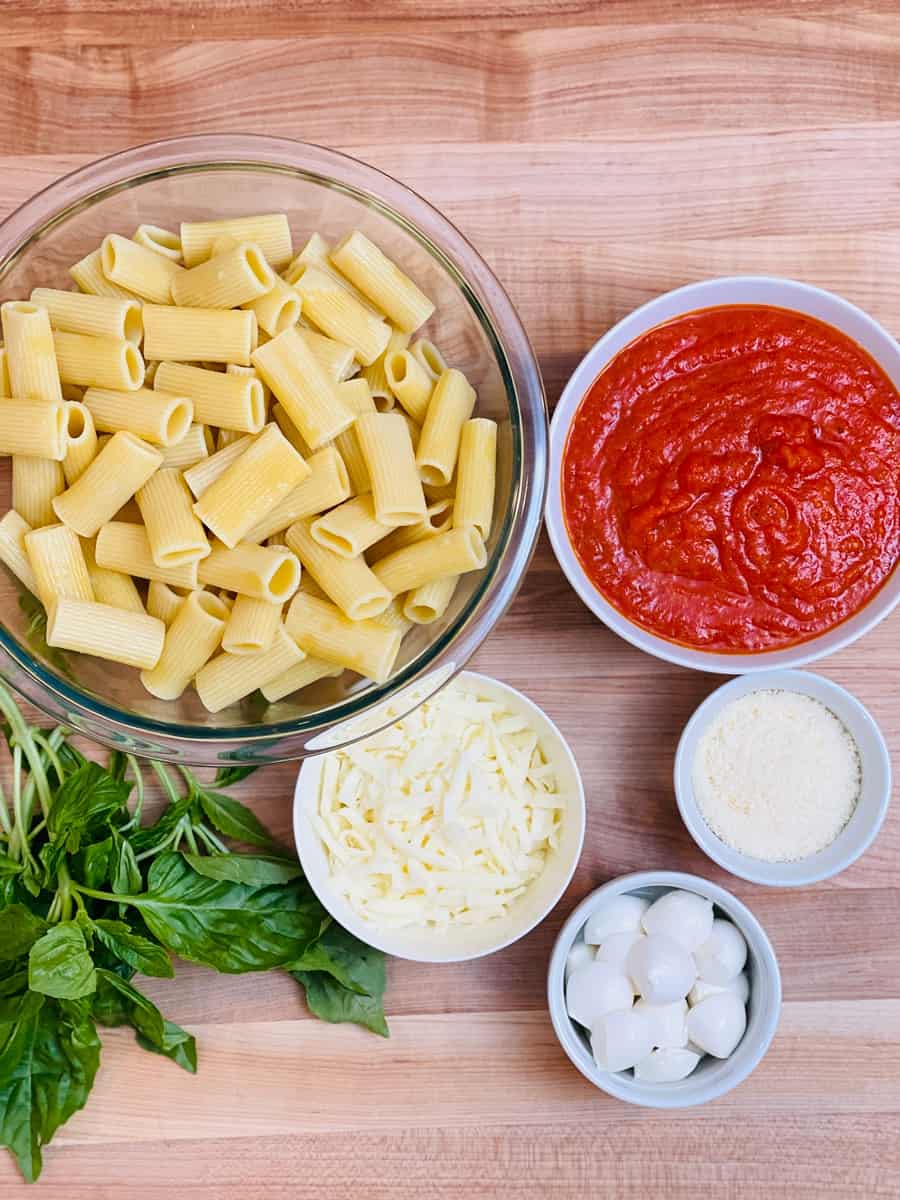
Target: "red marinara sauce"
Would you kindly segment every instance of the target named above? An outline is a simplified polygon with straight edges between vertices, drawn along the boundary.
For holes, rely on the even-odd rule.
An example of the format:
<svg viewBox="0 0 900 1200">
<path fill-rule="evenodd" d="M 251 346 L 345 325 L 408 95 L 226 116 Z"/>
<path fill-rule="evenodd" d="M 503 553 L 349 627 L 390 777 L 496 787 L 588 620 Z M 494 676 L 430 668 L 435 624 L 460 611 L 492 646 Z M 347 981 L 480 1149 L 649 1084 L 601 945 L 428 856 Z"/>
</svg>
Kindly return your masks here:
<svg viewBox="0 0 900 1200">
<path fill-rule="evenodd" d="M 785 647 L 814 637 L 857 612 L 889 576 L 900 555 L 900 394 L 870 355 L 838 329 L 796 312 L 766 306 L 740 305 L 698 310 L 648 331 L 622 350 L 595 380 L 574 417 L 562 464 L 563 507 L 571 543 L 586 573 L 603 596 L 628 619 L 665 639 L 714 652 L 749 652 Z"/>
</svg>

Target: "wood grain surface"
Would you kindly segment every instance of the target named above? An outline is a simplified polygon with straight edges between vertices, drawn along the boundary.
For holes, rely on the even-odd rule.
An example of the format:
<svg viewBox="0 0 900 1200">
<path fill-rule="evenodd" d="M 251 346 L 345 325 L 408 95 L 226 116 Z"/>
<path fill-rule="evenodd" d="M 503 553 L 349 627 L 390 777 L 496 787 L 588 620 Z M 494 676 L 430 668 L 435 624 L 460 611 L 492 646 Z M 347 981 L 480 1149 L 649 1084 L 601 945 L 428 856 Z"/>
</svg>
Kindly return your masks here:
<svg viewBox="0 0 900 1200">
<path fill-rule="evenodd" d="M 573 1197 L 694 1199 L 699 1196 L 809 1199 L 900 1196 L 900 814 L 895 810 L 866 858 L 832 881 L 793 893 L 735 882 L 699 854 L 677 818 L 670 777 L 674 747 L 686 718 L 718 681 L 643 657 L 595 622 L 568 588 L 544 539 L 515 605 L 473 664 L 529 692 L 569 737 L 584 774 L 590 812 L 584 856 L 569 893 L 538 931 L 502 954 L 462 967 L 390 966 L 391 1041 L 312 1021 L 287 977 L 222 977 L 181 965 L 176 981 L 150 981 L 147 990 L 198 1037 L 201 1070 L 195 1079 L 136 1049 L 128 1032 L 106 1032 L 103 1064 L 91 1102 L 53 1142 L 38 1193 L 57 1200 L 202 1196 L 214 1200 L 373 1200 Z M 445 212 L 480 249 L 516 302 L 541 359 L 551 404 L 580 356 L 611 323 L 657 292 L 707 275 L 772 271 L 836 289 L 900 332 L 900 8 L 897 3 L 729 0 L 504 0 L 492 5 L 439 0 L 165 0 L 0 0 L 0 216 L 70 168 L 139 141 L 194 131 L 245 130 L 302 138 L 346 150 L 403 179 Z M 754 1075 L 735 1092 L 699 1110 L 670 1114 L 630 1109 L 590 1087 L 563 1057 L 544 1011 L 547 956 L 561 921 L 588 890 L 623 871 L 653 867 L 691 870 L 725 884 L 750 905 L 770 933 L 783 969 L 785 1006 L 774 1046 Z M 900 614 L 818 667 L 870 706 L 895 751 L 900 744 Z M 288 836 L 294 769 L 286 764 L 246 781 L 241 793 L 280 834 Z M 25 1195 L 13 1164 L 0 1155 L 0 1196 Z"/>
</svg>

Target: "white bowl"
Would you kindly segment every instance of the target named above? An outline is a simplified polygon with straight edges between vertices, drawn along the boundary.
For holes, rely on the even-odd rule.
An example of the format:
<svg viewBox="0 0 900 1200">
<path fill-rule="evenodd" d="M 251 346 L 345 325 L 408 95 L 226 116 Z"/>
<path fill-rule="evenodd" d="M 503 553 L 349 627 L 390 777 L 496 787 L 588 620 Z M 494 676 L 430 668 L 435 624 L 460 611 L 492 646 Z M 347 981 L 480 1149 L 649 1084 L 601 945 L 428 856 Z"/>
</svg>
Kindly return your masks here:
<svg viewBox="0 0 900 1200">
<path fill-rule="evenodd" d="M 565 923 L 554 946 L 548 972 L 548 1002 L 554 1030 L 566 1054 L 583 1075 L 606 1093 L 633 1104 L 664 1109 L 684 1108 L 708 1102 L 735 1088 L 753 1071 L 769 1048 L 778 1024 L 781 1004 L 781 981 L 777 960 L 767 935 L 750 910 L 728 891 L 697 876 L 678 872 L 646 871 L 620 877 L 595 890 L 581 902 Z M 588 918 L 613 896 L 632 892 L 653 900 L 673 888 L 688 890 L 711 900 L 718 910 L 717 915 L 729 918 L 743 934 L 748 946 L 747 970 L 750 984 L 746 1032 L 728 1060 L 705 1056 L 691 1075 L 676 1083 L 648 1083 L 635 1080 L 630 1071 L 612 1072 L 601 1070 L 593 1059 L 587 1034 L 569 1017 L 565 1003 L 565 967 L 567 956 Z"/>
<path fill-rule="evenodd" d="M 557 903 L 571 879 L 581 853 L 585 824 L 585 802 L 581 777 L 572 752 L 555 724 L 526 696 L 505 684 L 478 673 L 462 672 L 460 679 L 477 688 L 480 694 L 497 699 L 526 714 L 538 734 L 544 754 L 555 767 L 562 791 L 568 802 L 560 847 L 551 855 L 542 874 L 534 880 L 504 916 L 478 926 L 460 926 L 438 930 L 426 928 L 379 929 L 364 919 L 334 890 L 325 850 L 308 817 L 315 808 L 325 755 L 305 760 L 299 772 L 295 788 L 293 818 L 296 848 L 307 879 L 324 907 L 338 923 L 363 941 L 395 957 L 424 962 L 457 962 L 477 958 L 505 948 L 535 927 Z"/>
<path fill-rule="evenodd" d="M 674 768 L 674 784 L 678 807 L 685 824 L 698 846 L 713 860 L 734 875 L 756 883 L 779 887 L 808 885 L 838 874 L 862 855 L 874 839 L 883 823 L 891 797 L 892 777 L 890 758 L 881 730 L 867 709 L 847 690 L 828 679 L 810 672 L 782 670 L 739 677 L 718 688 L 698 707 L 683 730 L 676 753 Z M 719 838 L 706 823 L 697 805 L 691 776 L 698 743 L 709 724 L 727 704 L 745 694 L 762 689 L 793 691 L 812 697 L 830 709 L 852 735 L 859 750 L 862 772 L 861 796 L 849 822 L 829 846 L 815 854 L 796 861 L 771 863 L 740 853 Z"/>
<path fill-rule="evenodd" d="M 551 422 L 549 486 L 545 515 L 549 536 L 559 564 L 585 605 L 615 633 L 638 648 L 667 661 L 699 670 L 730 675 L 806 664 L 849 645 L 883 619 L 900 600 L 900 570 L 896 568 L 878 592 L 854 616 L 810 640 L 779 650 L 732 654 L 695 649 L 665 639 L 639 627 L 612 606 L 589 579 L 570 544 L 562 510 L 561 471 L 568 432 L 580 404 L 594 380 L 623 348 L 652 328 L 694 310 L 729 304 L 758 304 L 790 309 L 826 322 L 852 338 L 873 357 L 900 390 L 900 345 L 885 329 L 863 311 L 837 295 L 797 281 L 765 276 L 741 276 L 715 279 L 689 285 L 664 294 L 637 309 L 609 330 L 587 353 L 567 383 Z"/>
</svg>

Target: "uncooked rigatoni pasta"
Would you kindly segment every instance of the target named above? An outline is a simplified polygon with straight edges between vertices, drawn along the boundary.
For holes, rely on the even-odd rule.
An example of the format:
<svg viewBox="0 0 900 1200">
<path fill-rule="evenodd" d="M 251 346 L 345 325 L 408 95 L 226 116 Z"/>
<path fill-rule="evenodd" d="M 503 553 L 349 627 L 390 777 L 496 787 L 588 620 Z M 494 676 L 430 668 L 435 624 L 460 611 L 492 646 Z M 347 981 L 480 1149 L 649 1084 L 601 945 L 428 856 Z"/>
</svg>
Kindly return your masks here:
<svg viewBox="0 0 900 1200">
<path fill-rule="evenodd" d="M 46 606 L 48 645 L 141 668 L 144 687 L 159 700 L 175 700 L 193 685 L 208 711 L 219 712 L 258 689 L 273 703 L 347 669 L 379 683 L 389 679 L 408 630 L 444 617 L 462 573 L 484 566 L 495 484 L 496 425 L 472 414 L 476 394 L 420 330 L 435 308 L 418 284 L 359 229 L 334 242 L 314 232 L 296 257 L 285 213 L 183 222 L 178 233 L 146 221 L 131 233 L 114 230 L 69 270 L 78 292 L 44 285 L 0 308 L 0 453 L 12 456 L 12 507 L 0 521 L 0 562 Z"/>
</svg>

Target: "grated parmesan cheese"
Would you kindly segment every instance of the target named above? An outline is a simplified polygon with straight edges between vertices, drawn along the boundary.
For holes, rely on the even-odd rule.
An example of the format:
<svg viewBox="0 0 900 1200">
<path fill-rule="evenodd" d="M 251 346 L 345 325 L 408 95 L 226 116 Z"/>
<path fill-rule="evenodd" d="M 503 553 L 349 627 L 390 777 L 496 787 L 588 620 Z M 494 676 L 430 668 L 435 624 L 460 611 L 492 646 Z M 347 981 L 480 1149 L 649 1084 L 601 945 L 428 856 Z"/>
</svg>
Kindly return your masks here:
<svg viewBox="0 0 900 1200">
<path fill-rule="evenodd" d="M 779 690 L 756 690 L 726 705 L 700 737 L 693 765 L 694 792 L 700 813 L 716 835 L 738 852 L 769 862 L 795 861 L 816 853 L 831 844 L 848 822 L 860 797 L 861 779 L 860 753 L 849 731 L 828 708 L 808 695 Z"/>
<path fill-rule="evenodd" d="M 382 927 L 481 924 L 502 915 L 543 870 L 548 854 L 558 846 L 564 806 L 557 779 L 526 716 L 480 694 L 468 683 L 459 679 L 394 724 L 365 741 L 324 756 L 314 826 L 324 846 L 335 886 L 360 916 Z"/>
</svg>

